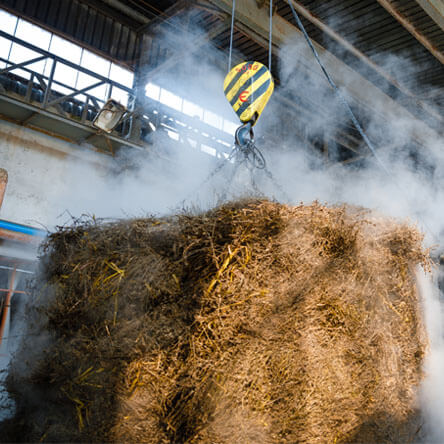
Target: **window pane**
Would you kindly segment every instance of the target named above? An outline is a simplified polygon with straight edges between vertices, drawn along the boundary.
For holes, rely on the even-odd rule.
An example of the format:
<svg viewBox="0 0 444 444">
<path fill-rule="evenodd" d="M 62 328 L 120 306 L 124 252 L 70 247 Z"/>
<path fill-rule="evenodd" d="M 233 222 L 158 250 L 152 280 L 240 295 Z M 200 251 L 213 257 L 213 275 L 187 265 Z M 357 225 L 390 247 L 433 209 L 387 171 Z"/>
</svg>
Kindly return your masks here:
<svg viewBox="0 0 444 444">
<path fill-rule="evenodd" d="M 127 106 L 128 102 L 128 93 L 120 89 L 114 87 L 112 91 L 112 93 L 111 98 L 117 101 L 121 104 L 125 106 Z"/>
<path fill-rule="evenodd" d="M 12 42 L 2 37 L 0 37 L 0 57 L 4 59 L 8 59 L 11 46 Z"/>
<path fill-rule="evenodd" d="M 0 29 L 5 32 L 9 34 L 13 35 L 16 27 L 17 21 L 17 17 L 3 10 L 0 10 Z"/>
<path fill-rule="evenodd" d="M 89 51 L 84 50 L 82 55 L 81 66 L 103 76 L 108 77 L 110 68 L 110 62 L 105 59 L 94 54 Z"/>
<path fill-rule="evenodd" d="M 201 148 L 202 151 L 214 156 L 216 156 L 217 152 L 216 149 L 213 148 L 207 145 L 203 144 L 202 143 Z"/>
<path fill-rule="evenodd" d="M 75 87 L 78 73 L 78 71 L 58 61 L 57 63 L 54 75 L 54 79 L 66 85 L 70 86 L 74 88 Z"/>
<path fill-rule="evenodd" d="M 226 132 L 230 134 L 234 134 L 236 130 L 239 125 L 227 120 L 224 120 L 223 129 Z"/>
<path fill-rule="evenodd" d="M 17 26 L 16 37 L 17 37 L 25 41 L 29 42 L 33 45 L 48 51 L 51 38 L 51 33 L 39 27 L 21 19 L 20 19 Z"/>
<path fill-rule="evenodd" d="M 146 94 L 149 97 L 155 100 L 159 100 L 160 96 L 160 87 L 157 86 L 157 85 L 150 83 L 148 83 L 145 88 Z"/>
<path fill-rule="evenodd" d="M 53 35 L 49 51 L 54 54 L 62 58 L 66 59 L 75 64 L 79 64 L 81 56 L 82 48 L 70 42 L 55 35 Z"/>
<path fill-rule="evenodd" d="M 57 84 L 58 83 L 53 83 L 51 87 L 52 90 L 60 93 L 64 95 L 69 95 L 72 91 L 72 89 L 68 88 L 62 86 Z"/>
<path fill-rule="evenodd" d="M 222 117 L 210 111 L 206 110 L 205 109 L 204 116 L 204 122 L 210 125 L 219 129 L 222 129 L 223 120 Z"/>
<path fill-rule="evenodd" d="M 134 75 L 131 71 L 125 69 L 113 63 L 111 63 L 111 67 L 110 74 L 109 78 L 121 84 L 130 88 L 132 88 Z"/>
<path fill-rule="evenodd" d="M 14 42 L 12 46 L 10 60 L 14 63 L 19 63 L 27 61 L 42 55 L 38 53 L 15 43 Z M 31 65 L 27 65 L 26 68 L 42 73 L 44 68 L 44 61 L 34 63 Z M 29 78 L 29 74 L 25 75 L 26 71 L 24 70 L 18 70 L 17 69 L 10 71 L 15 74 Z"/>
<path fill-rule="evenodd" d="M 97 98 L 104 100 L 106 99 L 107 91 L 107 85 L 104 84 L 104 85 L 99 86 L 87 91 L 87 94 L 91 95 Z"/>
<path fill-rule="evenodd" d="M 204 118 L 203 117 L 203 109 L 195 103 L 184 100 L 183 107 L 183 112 L 188 115 L 192 117 L 197 117 L 200 119 Z"/>
<path fill-rule="evenodd" d="M 90 86 L 99 81 L 98 79 L 87 74 L 80 72 L 79 71 L 77 85 L 77 89 L 82 89 L 88 86 Z"/>
<path fill-rule="evenodd" d="M 161 90 L 160 97 L 160 102 L 168 106 L 177 110 L 181 110 L 182 104 L 182 98 L 174 94 L 169 91 L 162 88 Z"/>
</svg>

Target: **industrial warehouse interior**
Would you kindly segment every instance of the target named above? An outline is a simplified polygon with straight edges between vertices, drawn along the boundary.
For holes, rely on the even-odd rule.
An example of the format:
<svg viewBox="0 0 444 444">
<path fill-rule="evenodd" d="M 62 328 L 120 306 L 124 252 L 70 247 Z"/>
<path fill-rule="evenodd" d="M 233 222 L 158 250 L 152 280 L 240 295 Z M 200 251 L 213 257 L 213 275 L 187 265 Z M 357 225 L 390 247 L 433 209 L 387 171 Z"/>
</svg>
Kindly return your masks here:
<svg viewBox="0 0 444 444">
<path fill-rule="evenodd" d="M 444 0 L 0 0 L 0 442 L 199 444 L 444 444 Z"/>
</svg>

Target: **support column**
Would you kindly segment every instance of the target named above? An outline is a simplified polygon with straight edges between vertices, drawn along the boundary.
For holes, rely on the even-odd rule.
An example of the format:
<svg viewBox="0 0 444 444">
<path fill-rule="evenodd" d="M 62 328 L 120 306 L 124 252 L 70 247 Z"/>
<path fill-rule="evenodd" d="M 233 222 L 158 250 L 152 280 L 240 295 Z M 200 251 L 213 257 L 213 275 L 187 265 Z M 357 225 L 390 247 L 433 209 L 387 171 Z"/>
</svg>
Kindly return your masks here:
<svg viewBox="0 0 444 444">
<path fill-rule="evenodd" d="M 133 112 L 130 135 L 131 140 L 135 142 L 140 141 L 145 98 L 145 92 L 146 78 L 145 73 L 149 66 L 151 59 L 152 37 L 148 34 L 140 34 L 140 52 L 136 67 L 133 84 L 133 88 L 135 92 L 135 98 L 132 112 Z"/>
</svg>

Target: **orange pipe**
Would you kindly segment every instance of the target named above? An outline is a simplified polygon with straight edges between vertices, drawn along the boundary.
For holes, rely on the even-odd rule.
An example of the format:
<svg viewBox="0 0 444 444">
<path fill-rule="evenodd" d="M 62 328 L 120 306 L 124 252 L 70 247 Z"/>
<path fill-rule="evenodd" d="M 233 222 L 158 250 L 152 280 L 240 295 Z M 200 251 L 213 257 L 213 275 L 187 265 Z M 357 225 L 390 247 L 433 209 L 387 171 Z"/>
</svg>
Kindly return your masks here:
<svg viewBox="0 0 444 444">
<path fill-rule="evenodd" d="M 2 168 L 0 168 L 0 208 L 1 208 L 3 201 L 5 193 L 8 180 L 8 174 L 6 170 Z"/>
<path fill-rule="evenodd" d="M 14 292 L 13 290 L 13 294 L 27 294 L 27 292 L 25 291 L 19 291 L 15 290 Z M 11 290 L 7 289 L 4 289 L 0 288 L 0 292 L 8 292 Z"/>
<path fill-rule="evenodd" d="M 29 243 L 38 245 L 42 239 L 35 236 L 30 235 L 21 233 L 19 233 L 1 228 L 0 229 L 0 239 L 7 239 L 25 243 Z"/>
<path fill-rule="evenodd" d="M 0 325 L 0 347 L 1 345 L 3 340 L 4 330 L 5 329 L 9 311 L 11 303 L 11 299 L 14 292 L 14 287 L 16 272 L 16 268 L 15 266 L 10 279 L 9 289 L 8 292 L 6 296 L 5 303 L 3 309 L 2 317 Z"/>
</svg>

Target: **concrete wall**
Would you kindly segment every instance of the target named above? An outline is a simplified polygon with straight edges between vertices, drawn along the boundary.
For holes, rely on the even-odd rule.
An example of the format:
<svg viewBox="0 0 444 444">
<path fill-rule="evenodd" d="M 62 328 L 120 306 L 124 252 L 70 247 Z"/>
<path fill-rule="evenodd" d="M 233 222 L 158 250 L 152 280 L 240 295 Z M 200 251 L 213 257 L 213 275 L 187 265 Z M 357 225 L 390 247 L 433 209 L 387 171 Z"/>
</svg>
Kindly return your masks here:
<svg viewBox="0 0 444 444">
<path fill-rule="evenodd" d="M 63 189 L 68 186 L 64 181 L 73 163 L 77 165 L 84 164 L 98 170 L 112 162 L 111 157 L 31 129 L 20 126 L 0 119 L 0 168 L 6 169 L 9 177 L 3 204 L 0 210 L 0 218 L 36 226 L 40 224 L 51 225 L 60 213 L 64 212 L 63 196 L 67 190 L 72 194 L 76 191 Z"/>
</svg>

